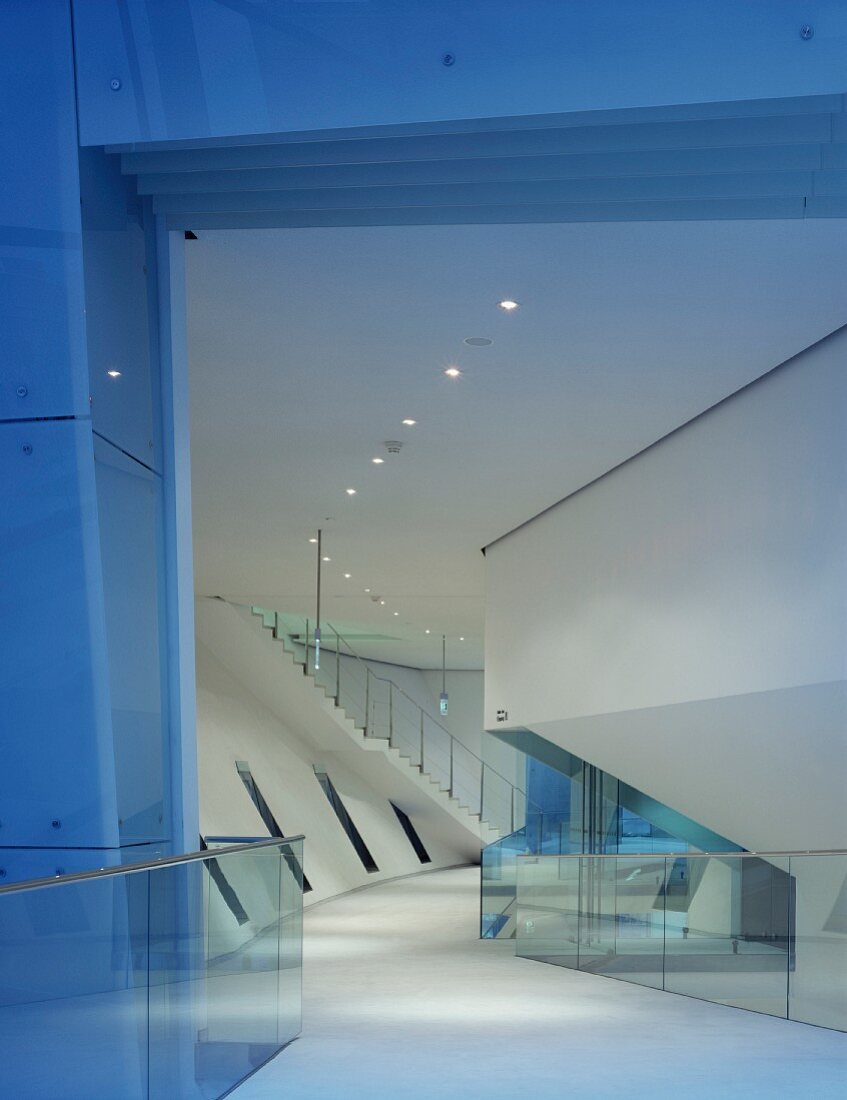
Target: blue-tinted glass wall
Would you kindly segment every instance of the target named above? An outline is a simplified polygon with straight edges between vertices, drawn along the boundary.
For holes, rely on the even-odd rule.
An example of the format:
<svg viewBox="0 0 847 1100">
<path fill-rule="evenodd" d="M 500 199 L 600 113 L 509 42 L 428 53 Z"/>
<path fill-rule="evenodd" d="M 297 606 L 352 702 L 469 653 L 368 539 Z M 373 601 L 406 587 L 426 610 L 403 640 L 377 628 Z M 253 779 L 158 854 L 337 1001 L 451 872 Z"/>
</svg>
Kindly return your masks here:
<svg viewBox="0 0 847 1100">
<path fill-rule="evenodd" d="M 16 154 L 3 158 L 0 208 L 0 320 L 4 366 L 0 380 L 0 453 L 6 475 L 0 484 L 0 563 L 4 580 L 1 596 L 0 705 L 4 762 L 0 778 L 0 863 L 7 881 L 126 859 L 129 844 L 169 842 L 180 810 L 171 799 L 168 669 L 174 658 L 165 625 L 177 581 L 166 569 L 164 503 L 169 490 L 160 370 L 160 326 L 156 236 L 151 219 L 125 187 L 116 159 L 99 150 L 78 151 L 72 39 L 68 4 L 14 1 L 0 6 L 0 90 L 4 104 L 4 144 Z"/>
</svg>

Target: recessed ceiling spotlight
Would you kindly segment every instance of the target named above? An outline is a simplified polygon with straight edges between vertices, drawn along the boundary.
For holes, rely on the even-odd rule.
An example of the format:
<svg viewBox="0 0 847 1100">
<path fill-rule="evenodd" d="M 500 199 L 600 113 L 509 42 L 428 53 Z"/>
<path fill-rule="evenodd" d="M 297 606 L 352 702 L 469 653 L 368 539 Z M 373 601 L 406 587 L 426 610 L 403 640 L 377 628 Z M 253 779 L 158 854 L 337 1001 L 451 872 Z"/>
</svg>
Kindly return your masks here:
<svg viewBox="0 0 847 1100">
<path fill-rule="evenodd" d="M 380 457 L 375 457 L 373 458 L 372 459 L 372 463 L 375 464 L 384 464 L 384 459 Z"/>
<path fill-rule="evenodd" d="M 110 378 L 117 378 L 121 376 L 121 372 L 116 370 L 110 370 L 106 372 Z"/>
<path fill-rule="evenodd" d="M 393 614 L 395 617 L 399 616 L 399 611 L 394 611 Z"/>
<path fill-rule="evenodd" d="M 385 604 L 385 600 L 380 598 L 379 603 L 382 606 L 386 605 Z"/>
<path fill-rule="evenodd" d="M 322 559 L 323 562 L 331 562 L 332 559 L 328 556 L 323 556 Z"/>
<path fill-rule="evenodd" d="M 431 632 L 431 630 L 430 629 L 426 629 L 425 632 L 425 634 L 429 635 Z"/>
<path fill-rule="evenodd" d="M 463 642 L 465 640 L 464 636 L 460 636 L 459 639 L 459 641 Z"/>
<path fill-rule="evenodd" d="M 513 312 L 519 308 L 519 302 L 512 300 L 506 299 L 498 302 L 498 307 L 505 312 Z"/>
<path fill-rule="evenodd" d="M 474 347 L 486 347 L 493 344 L 493 339 L 482 337 L 468 337 L 463 340 L 464 344 Z"/>
<path fill-rule="evenodd" d="M 318 539 L 314 537 L 310 537 L 308 541 L 312 544 L 317 544 L 318 540 Z"/>
<path fill-rule="evenodd" d="M 444 372 L 445 375 L 451 378 L 455 378 L 459 377 L 462 373 L 460 369 L 454 366 L 452 366 L 447 368 Z"/>
<path fill-rule="evenodd" d="M 345 491 L 347 495 L 351 496 L 356 495 L 357 490 L 354 488 L 347 488 Z"/>
<path fill-rule="evenodd" d="M 410 418 L 406 418 L 402 420 L 402 424 L 406 426 L 415 426 L 418 422 L 414 419 Z"/>
<path fill-rule="evenodd" d="M 353 576 L 349 573 L 344 573 L 344 578 L 347 579 L 351 579 L 351 576 Z"/>
</svg>

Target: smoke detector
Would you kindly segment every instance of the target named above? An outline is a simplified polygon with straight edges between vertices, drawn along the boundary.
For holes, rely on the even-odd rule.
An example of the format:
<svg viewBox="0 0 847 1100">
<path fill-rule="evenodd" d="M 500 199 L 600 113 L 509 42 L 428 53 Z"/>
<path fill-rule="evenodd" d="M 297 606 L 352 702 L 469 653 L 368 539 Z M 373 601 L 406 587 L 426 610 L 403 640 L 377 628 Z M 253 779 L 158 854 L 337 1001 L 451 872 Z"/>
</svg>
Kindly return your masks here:
<svg viewBox="0 0 847 1100">
<path fill-rule="evenodd" d="M 385 441 L 384 446 L 389 454 L 399 454 L 403 445 L 402 441 L 391 440 Z"/>
</svg>

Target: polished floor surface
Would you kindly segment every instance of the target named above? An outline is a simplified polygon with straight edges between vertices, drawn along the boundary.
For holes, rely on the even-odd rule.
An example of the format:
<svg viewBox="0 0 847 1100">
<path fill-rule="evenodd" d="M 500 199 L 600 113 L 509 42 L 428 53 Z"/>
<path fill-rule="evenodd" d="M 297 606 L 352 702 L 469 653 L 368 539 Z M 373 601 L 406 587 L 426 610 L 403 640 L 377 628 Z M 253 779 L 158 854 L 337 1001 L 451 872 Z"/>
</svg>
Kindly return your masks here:
<svg viewBox="0 0 847 1100">
<path fill-rule="evenodd" d="M 717 1100 L 721 1098 L 847 1098 L 847 1035 L 695 1000 L 513 957 L 513 944 L 478 940 L 478 869 L 461 869 L 420 875 L 348 895 L 308 911 L 305 920 L 304 1035 L 235 1091 L 235 1100 L 453 1100 L 560 1100 L 564 1097 L 669 1100 Z"/>
</svg>

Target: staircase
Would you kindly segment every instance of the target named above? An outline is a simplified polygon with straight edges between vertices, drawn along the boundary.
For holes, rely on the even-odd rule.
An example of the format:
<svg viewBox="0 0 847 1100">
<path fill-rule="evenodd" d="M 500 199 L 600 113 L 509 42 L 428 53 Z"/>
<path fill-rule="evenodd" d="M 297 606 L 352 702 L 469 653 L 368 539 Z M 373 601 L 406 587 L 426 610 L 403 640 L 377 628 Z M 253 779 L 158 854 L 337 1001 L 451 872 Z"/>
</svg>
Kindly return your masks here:
<svg viewBox="0 0 847 1100">
<path fill-rule="evenodd" d="M 222 614 L 234 615 L 250 628 L 251 639 L 243 639 L 252 652 L 243 654 L 245 678 L 250 667 L 257 681 L 262 678 L 267 692 L 270 678 L 276 685 L 289 719 L 296 728 L 298 722 L 332 751 L 348 750 L 348 762 L 389 798 L 399 798 L 418 813 L 440 817 L 445 827 L 461 826 L 465 848 L 478 859 L 479 850 L 524 822 L 526 794 L 489 766 L 451 734 L 394 681 L 376 674 L 329 623 L 325 625 L 318 645 L 312 625 L 305 621 L 299 630 L 274 611 L 214 600 Z"/>
</svg>

